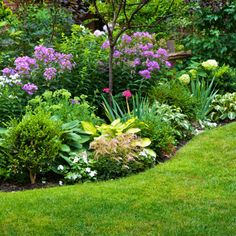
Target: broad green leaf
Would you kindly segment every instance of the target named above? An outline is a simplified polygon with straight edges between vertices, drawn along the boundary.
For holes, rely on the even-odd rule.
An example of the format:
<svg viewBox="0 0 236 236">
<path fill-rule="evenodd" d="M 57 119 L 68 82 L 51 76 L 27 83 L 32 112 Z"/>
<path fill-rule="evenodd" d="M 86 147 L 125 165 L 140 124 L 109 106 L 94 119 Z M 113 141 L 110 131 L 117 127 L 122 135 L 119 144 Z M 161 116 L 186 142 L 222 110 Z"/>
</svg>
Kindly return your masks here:
<svg viewBox="0 0 236 236">
<path fill-rule="evenodd" d="M 91 122 L 83 121 L 82 120 L 81 124 L 84 130 L 87 134 L 90 134 L 96 136 L 97 134 L 97 129 Z"/>
<path fill-rule="evenodd" d="M 61 151 L 69 153 L 71 151 L 69 146 L 65 144 L 62 144 L 60 150 L 61 148 Z"/>
</svg>

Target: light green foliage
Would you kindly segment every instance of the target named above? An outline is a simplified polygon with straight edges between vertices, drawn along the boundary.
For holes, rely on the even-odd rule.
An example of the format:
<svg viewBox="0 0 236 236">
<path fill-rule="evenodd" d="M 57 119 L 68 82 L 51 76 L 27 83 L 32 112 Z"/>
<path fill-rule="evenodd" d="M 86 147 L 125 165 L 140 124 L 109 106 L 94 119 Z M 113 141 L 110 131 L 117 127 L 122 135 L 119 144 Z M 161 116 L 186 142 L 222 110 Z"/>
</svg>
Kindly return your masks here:
<svg viewBox="0 0 236 236">
<path fill-rule="evenodd" d="M 2 144 L 6 149 L 6 154 L 9 159 L 9 163 L 11 171 L 15 174 L 24 172 L 29 171 L 31 183 L 34 183 L 36 178 L 36 174 L 47 171 L 51 168 L 50 166 L 55 159 L 59 156 L 59 151 L 61 144 L 59 139 L 61 134 L 60 123 L 54 121 L 50 119 L 50 115 L 46 113 L 41 111 L 36 114 L 27 113 L 19 123 L 15 121 L 11 123 L 11 125 Z"/>
<path fill-rule="evenodd" d="M 8 84 L 3 85 L 5 86 L 0 85 L 0 126 L 6 126 L 6 124 L 9 120 L 13 118 L 17 118 L 22 117 L 20 116 L 24 114 L 24 107 L 27 103 L 28 98 L 24 93 L 22 89 L 18 86 L 12 86 Z"/>
<path fill-rule="evenodd" d="M 224 95 L 216 95 L 210 107 L 210 111 L 209 116 L 212 121 L 229 120 L 235 120 L 236 118 L 236 93 L 227 93 Z"/>
<path fill-rule="evenodd" d="M 81 122 L 85 132 L 94 136 L 96 136 L 90 144 L 90 148 L 94 150 L 95 168 L 98 172 L 98 179 L 107 179 L 119 177 L 136 172 L 141 171 L 145 169 L 154 165 L 156 156 L 155 152 L 150 149 L 145 148 L 151 144 L 150 138 L 142 138 L 136 135 L 136 134 L 142 130 L 136 126 L 141 125 L 136 118 L 131 118 L 125 122 L 121 122 L 120 119 L 116 119 L 110 125 L 104 124 L 96 127 L 90 123 L 85 121 Z"/>
<path fill-rule="evenodd" d="M 156 112 L 154 109 L 150 109 L 140 117 L 140 120 L 146 124 L 142 127 L 141 132 L 141 136 L 150 138 L 151 142 L 150 148 L 152 148 L 157 154 L 157 161 L 161 161 L 164 156 L 169 156 L 169 154 L 173 152 L 175 141 L 175 132 L 174 130 L 169 123 L 163 121 L 161 116 L 157 116 Z"/>
<path fill-rule="evenodd" d="M 216 95 L 218 91 L 214 89 L 214 78 L 210 83 L 203 81 L 205 80 L 200 81 L 199 79 L 194 79 L 196 80 L 191 80 L 190 86 L 191 92 L 196 99 L 198 100 L 200 105 L 198 110 L 197 113 L 197 119 L 202 120 L 204 120 L 206 117 L 209 111 L 211 103 Z"/>
<path fill-rule="evenodd" d="M 89 105 L 89 104 L 86 100 L 86 95 L 81 95 L 80 97 L 76 97 L 72 98 L 71 93 L 64 89 L 60 89 L 53 92 L 49 91 L 44 92 L 41 96 L 37 96 L 33 99 L 28 102 L 27 110 L 36 112 L 42 110 L 49 112 L 54 119 L 58 119 L 66 123 L 74 120 L 78 120 L 80 121 L 84 120 L 98 124 L 101 122 L 101 119 L 94 114 L 95 108 Z"/>
</svg>

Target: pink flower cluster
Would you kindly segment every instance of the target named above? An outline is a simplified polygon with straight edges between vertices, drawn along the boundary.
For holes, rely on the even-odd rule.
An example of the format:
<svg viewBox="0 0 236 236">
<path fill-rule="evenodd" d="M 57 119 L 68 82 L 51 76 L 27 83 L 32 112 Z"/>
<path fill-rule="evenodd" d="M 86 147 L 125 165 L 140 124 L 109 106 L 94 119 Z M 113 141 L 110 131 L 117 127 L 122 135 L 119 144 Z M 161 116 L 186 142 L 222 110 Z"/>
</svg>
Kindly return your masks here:
<svg viewBox="0 0 236 236">
<path fill-rule="evenodd" d="M 55 79 L 58 73 L 62 73 L 66 70 L 71 70 L 73 66 L 72 61 L 72 54 L 65 54 L 57 52 L 52 48 L 48 48 L 44 46 L 40 45 L 35 47 L 34 54 L 33 58 L 26 56 L 16 58 L 14 62 L 15 68 L 3 68 L 2 72 L 4 76 L 8 76 L 18 74 L 21 80 L 33 79 L 34 75 L 38 76 L 43 70 L 43 75 L 45 78 L 45 80 L 50 80 Z M 39 89 L 36 84 L 31 83 L 27 83 L 21 88 L 31 95 Z"/>
<path fill-rule="evenodd" d="M 114 52 L 113 56 L 116 60 L 117 65 L 122 61 L 133 67 L 138 74 L 144 78 L 148 79 L 152 77 L 153 74 L 155 74 L 160 70 L 162 66 L 170 67 L 172 66 L 168 59 L 168 53 L 165 49 L 161 48 L 156 48 L 155 45 L 156 41 L 154 35 L 147 32 L 135 32 L 130 36 L 126 34 L 123 35 Z M 109 48 L 109 44 L 108 40 L 103 43 L 102 48 L 104 49 Z"/>
</svg>

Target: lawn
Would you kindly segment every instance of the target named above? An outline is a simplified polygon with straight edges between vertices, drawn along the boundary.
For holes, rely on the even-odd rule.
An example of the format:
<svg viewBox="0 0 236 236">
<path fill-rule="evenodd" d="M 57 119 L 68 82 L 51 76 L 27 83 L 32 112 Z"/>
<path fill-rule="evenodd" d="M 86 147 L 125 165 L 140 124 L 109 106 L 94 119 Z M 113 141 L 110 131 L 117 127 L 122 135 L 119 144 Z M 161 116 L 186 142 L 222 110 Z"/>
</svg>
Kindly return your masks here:
<svg viewBox="0 0 236 236">
<path fill-rule="evenodd" d="M 174 158 L 169 161 L 141 174 L 122 179 L 104 182 L 86 184 L 20 192 L 0 193 L 0 235 L 58 235 L 169 235 L 217 235 L 221 236 L 236 235 L 236 122 L 213 130 L 205 132 L 196 137 L 180 150 Z"/>
</svg>

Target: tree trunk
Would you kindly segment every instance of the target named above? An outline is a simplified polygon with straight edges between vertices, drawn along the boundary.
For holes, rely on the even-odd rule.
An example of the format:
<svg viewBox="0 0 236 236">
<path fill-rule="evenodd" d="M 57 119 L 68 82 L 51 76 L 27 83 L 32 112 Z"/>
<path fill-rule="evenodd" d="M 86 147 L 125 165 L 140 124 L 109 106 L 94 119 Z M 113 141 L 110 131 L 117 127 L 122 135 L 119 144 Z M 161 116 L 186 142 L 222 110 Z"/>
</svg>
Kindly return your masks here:
<svg viewBox="0 0 236 236">
<path fill-rule="evenodd" d="M 113 84 L 113 57 L 114 51 L 114 47 L 115 46 L 110 46 L 109 59 L 109 90 L 110 98 L 109 96 L 110 105 L 112 105 L 112 100 Z M 110 44 L 111 45 L 111 41 Z"/>
<path fill-rule="evenodd" d="M 35 184 L 36 180 L 36 175 L 37 174 L 33 173 L 32 169 L 29 169 L 29 172 L 31 184 Z"/>
</svg>

